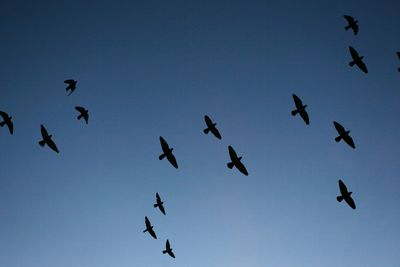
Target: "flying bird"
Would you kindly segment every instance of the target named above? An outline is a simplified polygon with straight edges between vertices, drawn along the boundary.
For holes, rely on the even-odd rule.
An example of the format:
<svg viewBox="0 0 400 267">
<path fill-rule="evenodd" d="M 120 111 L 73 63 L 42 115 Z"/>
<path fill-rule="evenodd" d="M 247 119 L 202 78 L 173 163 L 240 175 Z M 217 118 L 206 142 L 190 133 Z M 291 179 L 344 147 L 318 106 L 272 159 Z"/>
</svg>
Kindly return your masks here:
<svg viewBox="0 0 400 267">
<path fill-rule="evenodd" d="M 368 70 L 365 64 L 362 60 L 365 57 L 363 56 L 360 57 L 358 53 L 353 47 L 349 46 L 350 54 L 351 54 L 352 60 L 349 64 L 351 67 L 355 65 L 356 64 L 359 68 L 361 70 L 365 73 L 368 73 Z"/>
<path fill-rule="evenodd" d="M 156 193 L 156 204 L 154 204 L 154 208 L 158 207 L 161 212 L 165 215 L 166 215 L 165 210 L 163 205 L 164 201 L 163 203 L 158 193 Z"/>
<path fill-rule="evenodd" d="M 242 157 L 238 157 L 234 149 L 229 145 L 228 148 L 231 161 L 232 162 L 227 163 L 228 168 L 231 169 L 235 166 L 240 172 L 247 176 L 248 176 L 248 173 L 245 167 L 241 161 Z"/>
<path fill-rule="evenodd" d="M 175 156 L 172 154 L 173 148 L 169 148 L 169 147 L 168 143 L 164 140 L 164 138 L 160 136 L 160 141 L 163 152 L 164 153 L 159 156 L 159 160 L 161 160 L 165 157 L 167 157 L 168 161 L 176 168 L 178 168 L 178 165 Z"/>
<path fill-rule="evenodd" d="M 207 133 L 211 131 L 216 138 L 220 139 L 222 138 L 217 128 L 216 127 L 217 124 L 212 122 L 212 121 L 206 114 L 204 117 L 207 127 L 207 128 L 203 130 L 206 135 Z"/>
<path fill-rule="evenodd" d="M 79 113 L 80 111 L 80 115 L 76 117 L 78 118 L 76 119 L 80 120 L 81 118 L 85 118 L 84 119 L 86 123 L 87 124 L 88 124 L 89 114 L 88 115 L 88 110 L 83 107 L 79 106 L 76 106 L 75 108 Z"/>
<path fill-rule="evenodd" d="M 350 131 L 346 131 L 344 127 L 340 124 L 337 122 L 335 121 L 333 122 L 336 129 L 339 134 L 340 135 L 335 138 L 336 143 L 337 142 L 338 142 L 342 139 L 351 147 L 354 149 L 355 149 L 355 145 L 353 140 L 351 136 L 349 135 Z"/>
<path fill-rule="evenodd" d="M 354 35 L 357 35 L 359 27 L 357 23 L 359 22 L 352 17 L 347 15 L 344 15 L 344 18 L 347 20 L 348 24 L 345 28 L 345 30 L 347 30 L 352 29 L 354 33 Z"/>
<path fill-rule="evenodd" d="M 346 185 L 340 180 L 339 179 L 340 196 L 337 196 L 337 201 L 340 202 L 344 199 L 349 206 L 353 209 L 356 209 L 356 205 L 355 205 L 354 201 L 351 196 L 352 192 L 348 192 Z"/>
<path fill-rule="evenodd" d="M 12 116 L 9 116 L 6 112 L 2 111 L 0 111 L 0 115 L 3 119 L 3 122 L 0 123 L 0 126 L 3 127 L 4 127 L 6 124 L 9 130 L 10 134 L 13 134 L 13 127 Z"/>
<path fill-rule="evenodd" d="M 148 218 L 147 217 L 146 215 L 145 218 L 145 224 L 146 228 L 143 232 L 143 233 L 147 232 L 155 239 L 157 239 L 156 233 L 154 232 L 153 227 L 150 222 Z"/>
<path fill-rule="evenodd" d="M 72 79 L 67 79 L 69 80 L 66 80 L 63 82 L 67 84 L 66 91 L 70 90 L 72 91 L 68 94 L 71 95 L 76 88 L 77 81 Z"/>
<path fill-rule="evenodd" d="M 41 127 L 41 131 L 42 139 L 43 140 L 39 141 L 40 146 L 42 146 L 42 147 L 46 144 L 53 150 L 58 153 L 59 153 L 59 151 L 56 145 L 52 139 L 51 140 L 52 136 L 53 135 L 49 135 L 46 129 L 42 124 Z"/>
<path fill-rule="evenodd" d="M 300 98 L 294 94 L 292 95 L 295 103 L 296 110 L 294 110 L 291 112 L 292 116 L 295 116 L 298 112 L 304 121 L 305 121 L 306 125 L 309 125 L 309 117 L 307 111 L 304 109 L 308 106 L 303 104 Z"/>
<path fill-rule="evenodd" d="M 164 252 L 161 253 L 165 254 L 167 253 L 173 258 L 175 258 L 175 256 L 173 252 L 172 253 L 172 249 L 171 247 L 168 239 L 167 238 L 166 245 L 166 249 L 162 251 Z"/>
</svg>

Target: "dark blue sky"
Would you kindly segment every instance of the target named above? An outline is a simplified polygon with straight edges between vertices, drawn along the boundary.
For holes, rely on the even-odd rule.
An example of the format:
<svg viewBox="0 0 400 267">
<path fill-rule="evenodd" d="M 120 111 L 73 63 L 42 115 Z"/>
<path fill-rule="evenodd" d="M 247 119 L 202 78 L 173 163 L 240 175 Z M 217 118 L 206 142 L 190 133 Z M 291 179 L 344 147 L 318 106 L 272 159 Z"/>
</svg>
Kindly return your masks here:
<svg viewBox="0 0 400 267">
<path fill-rule="evenodd" d="M 400 261 L 400 188 L 399 125 L 400 102 L 400 63 L 395 54 L 400 48 L 398 1 L 67 1 L 7 1 L 0 4 L 0 109 L 13 116 L 16 131 L 11 137 L 5 128 L 0 129 L 0 266 L 17 267 L 122 267 L 139 266 L 216 267 L 267 266 L 296 267 L 379 266 L 396 267 Z M 232 145 L 243 158 L 249 172 L 248 178 L 225 166 L 229 159 L 227 145 Z M 173 148 L 180 167 L 177 171 L 166 162 L 158 160 L 161 134 Z M 307 127 L 300 118 L 291 116 L 294 92 L 308 105 L 311 124 Z M 354 151 L 343 143 L 335 143 L 334 119 L 350 130 L 357 147 Z M 357 211 L 337 201 L 338 179 L 342 179 L 353 193 Z M 44 124 L 58 144 L 60 155 L 39 146 L 40 124 Z M 349 67 L 349 44 L 362 54 L 370 72 L 366 75 L 354 67 Z M 216 121 L 223 137 L 221 141 L 203 134 L 205 113 Z M 360 30 L 357 36 L 345 31 L 345 13 L 359 19 Z M 85 106 L 90 112 L 89 126 L 76 119 L 75 105 Z M 154 240 L 144 233 L 144 216 L 149 216 L 160 239 Z M 153 208 L 156 191 L 165 199 L 166 217 Z M 78 89 L 68 98 L 63 81 L 70 78 L 78 79 Z M 173 259 L 161 253 L 168 237 L 177 257 Z"/>
</svg>

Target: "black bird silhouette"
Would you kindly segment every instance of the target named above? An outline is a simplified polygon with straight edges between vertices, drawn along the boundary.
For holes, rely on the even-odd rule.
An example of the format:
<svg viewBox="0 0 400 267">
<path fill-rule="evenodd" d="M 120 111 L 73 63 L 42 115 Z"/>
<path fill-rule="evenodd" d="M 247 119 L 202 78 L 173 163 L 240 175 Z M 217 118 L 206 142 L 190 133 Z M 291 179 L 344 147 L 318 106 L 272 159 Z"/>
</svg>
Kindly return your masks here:
<svg viewBox="0 0 400 267">
<path fill-rule="evenodd" d="M 49 135 L 46 129 L 42 124 L 41 127 L 41 131 L 42 139 L 43 140 L 39 141 L 40 146 L 42 146 L 42 147 L 46 144 L 53 150 L 58 153 L 59 153 L 59 151 L 56 145 L 52 139 L 51 140 L 52 136 L 53 135 Z"/>
<path fill-rule="evenodd" d="M 352 61 L 348 63 L 351 67 L 355 65 L 356 64 L 359 68 L 361 70 L 365 73 L 368 73 L 368 70 L 365 64 L 362 60 L 365 57 L 361 56 L 361 58 L 358 53 L 353 47 L 349 46 L 350 53 L 352 58 Z"/>
<path fill-rule="evenodd" d="M 357 35 L 359 27 L 357 23 L 359 22 L 352 17 L 347 15 L 344 15 L 344 18 L 347 20 L 348 24 L 345 28 L 345 30 L 349 30 L 351 27 L 352 31 L 353 29 L 354 35 Z"/>
<path fill-rule="evenodd" d="M 340 180 L 339 179 L 340 196 L 337 196 L 337 201 L 340 202 L 344 199 L 349 206 L 353 209 L 356 209 L 356 205 L 355 205 L 354 201 L 351 196 L 352 192 L 348 192 L 346 185 Z"/>
<path fill-rule="evenodd" d="M 159 160 L 161 160 L 165 157 L 167 157 L 168 161 L 176 168 L 178 168 L 178 165 L 175 156 L 172 154 L 173 148 L 169 148 L 169 147 L 168 143 L 164 140 L 164 138 L 160 136 L 160 141 L 163 152 L 164 153 L 159 156 Z"/>
<path fill-rule="evenodd" d="M 80 115 L 76 117 L 78 118 L 76 119 L 80 120 L 81 118 L 85 118 L 84 119 L 87 125 L 88 123 L 89 116 L 88 112 L 89 111 L 84 108 L 85 107 L 77 106 L 76 106 L 75 108 L 79 113 L 80 111 Z"/>
<path fill-rule="evenodd" d="M 304 109 L 308 106 L 303 104 L 300 98 L 294 94 L 292 95 L 295 103 L 296 110 L 294 110 L 291 112 L 292 116 L 295 116 L 298 112 L 304 121 L 305 121 L 306 125 L 309 125 L 309 117 L 307 111 Z"/>
<path fill-rule="evenodd" d="M 171 247 L 168 239 L 167 238 L 166 245 L 166 249 L 162 251 L 164 252 L 161 253 L 165 254 L 167 253 L 173 258 L 175 258 L 175 256 L 173 252 L 172 253 L 172 249 Z"/>
<path fill-rule="evenodd" d="M 147 217 L 146 215 L 145 218 L 145 224 L 146 228 L 143 232 L 143 233 L 147 232 L 155 239 L 157 239 L 156 233 L 154 232 L 153 227 L 150 222 L 148 218 Z"/>
<path fill-rule="evenodd" d="M 397 55 L 400 60 L 400 52 L 397 52 Z M 399 73 L 400 72 L 400 68 L 398 68 Z"/>
<path fill-rule="evenodd" d="M 229 145 L 228 148 L 231 161 L 232 162 L 227 163 L 228 168 L 231 169 L 235 166 L 240 172 L 247 176 L 248 174 L 248 173 L 245 167 L 241 161 L 242 157 L 238 157 L 234 149 Z"/>
<path fill-rule="evenodd" d="M 158 193 L 156 193 L 156 204 L 154 204 L 154 208 L 158 207 L 161 212 L 165 215 L 166 215 L 165 210 L 163 205 L 164 201 L 163 203 Z"/>
<path fill-rule="evenodd" d="M 2 111 L 0 111 L 0 114 L 3 119 L 3 122 L 0 123 L 0 126 L 3 127 L 4 127 L 6 124 L 9 130 L 10 134 L 13 134 L 13 126 L 12 117 L 7 114 L 6 112 Z"/>
<path fill-rule="evenodd" d="M 346 131 L 344 127 L 340 124 L 337 122 L 335 121 L 333 122 L 336 129 L 339 134 L 340 135 L 335 138 L 336 143 L 337 142 L 338 142 L 342 139 L 350 146 L 354 149 L 355 149 L 355 145 L 353 140 L 351 136 L 349 135 L 350 131 Z"/>
<path fill-rule="evenodd" d="M 72 79 L 67 79 L 69 80 L 65 80 L 64 83 L 65 83 L 69 86 L 66 87 L 66 91 L 70 90 L 72 91 L 68 94 L 71 95 L 76 88 L 77 81 Z"/>
<path fill-rule="evenodd" d="M 210 130 L 212 134 L 219 139 L 221 139 L 222 138 L 217 128 L 216 127 L 217 124 L 212 122 L 212 121 L 206 114 L 204 117 L 207 127 L 207 128 L 203 130 L 205 134 L 209 134 L 208 133 Z"/>
</svg>

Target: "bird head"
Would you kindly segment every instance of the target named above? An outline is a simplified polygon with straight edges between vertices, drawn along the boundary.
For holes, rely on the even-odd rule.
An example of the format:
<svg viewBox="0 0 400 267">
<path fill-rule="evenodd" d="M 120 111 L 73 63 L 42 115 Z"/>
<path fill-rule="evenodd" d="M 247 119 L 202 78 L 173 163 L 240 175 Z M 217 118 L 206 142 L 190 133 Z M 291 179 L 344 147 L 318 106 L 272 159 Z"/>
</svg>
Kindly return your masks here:
<svg viewBox="0 0 400 267">
<path fill-rule="evenodd" d="M 350 133 L 350 129 L 349 131 L 346 131 L 346 134 L 349 134 Z"/>
<path fill-rule="evenodd" d="M 242 158 L 243 157 L 238 157 L 239 162 Z"/>
<path fill-rule="evenodd" d="M 352 193 L 353 192 L 349 192 L 349 197 Z"/>
<path fill-rule="evenodd" d="M 359 59 L 361 60 L 365 57 L 363 56 L 359 57 Z"/>
<path fill-rule="evenodd" d="M 307 106 L 308 105 L 303 105 L 303 108 L 306 108 Z"/>
<path fill-rule="evenodd" d="M 213 123 L 213 126 L 216 126 L 217 124 L 218 123 Z"/>
</svg>

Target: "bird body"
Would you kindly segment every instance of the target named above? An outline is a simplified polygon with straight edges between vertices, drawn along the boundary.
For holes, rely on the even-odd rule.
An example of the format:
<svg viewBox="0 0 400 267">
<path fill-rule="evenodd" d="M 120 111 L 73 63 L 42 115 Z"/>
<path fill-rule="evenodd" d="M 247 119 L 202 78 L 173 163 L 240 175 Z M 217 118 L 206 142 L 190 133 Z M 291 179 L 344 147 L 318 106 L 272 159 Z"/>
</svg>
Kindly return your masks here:
<svg viewBox="0 0 400 267">
<path fill-rule="evenodd" d="M 46 129 L 42 124 L 41 126 L 41 131 L 42 139 L 43 140 L 39 141 L 39 145 L 43 147 L 46 144 L 53 150 L 58 153 L 59 153 L 59 151 L 56 145 L 52 139 L 52 135 L 49 135 Z"/>
<path fill-rule="evenodd" d="M 203 130 L 206 135 L 207 133 L 211 131 L 216 138 L 220 139 L 222 138 L 217 128 L 216 127 L 217 124 L 212 122 L 212 121 L 206 114 L 204 117 L 205 123 L 206 121 L 207 128 Z"/>
<path fill-rule="evenodd" d="M 298 114 L 300 114 L 300 115 L 306 124 L 307 125 L 309 125 L 309 117 L 307 111 L 304 109 L 308 106 L 303 104 L 301 100 L 297 95 L 293 94 L 292 96 L 294 100 L 296 109 L 291 112 L 292 116 L 294 116 Z"/>
<path fill-rule="evenodd" d="M 157 239 L 156 233 L 154 232 L 153 227 L 150 222 L 148 218 L 147 217 L 146 215 L 145 218 L 145 223 L 146 229 L 143 231 L 144 233 L 147 232 L 155 239 Z"/>
<path fill-rule="evenodd" d="M 6 124 L 9 130 L 10 134 L 13 134 L 13 130 L 14 126 L 13 128 L 12 116 L 9 116 L 6 112 L 2 111 L 0 111 L 0 115 L 3 119 L 4 120 L 0 123 L 0 127 L 4 127 Z"/>
<path fill-rule="evenodd" d="M 230 169 L 231 169 L 235 166 L 240 172 L 247 176 L 248 176 L 248 174 L 247 170 L 241 161 L 242 157 L 238 157 L 236 152 L 235 151 L 232 147 L 233 146 L 228 146 L 229 155 L 230 155 L 231 162 L 227 163 L 227 167 Z"/>
<path fill-rule="evenodd" d="M 354 35 L 357 35 L 359 28 L 358 23 L 359 22 L 352 17 L 347 15 L 344 15 L 344 18 L 347 20 L 348 24 L 345 28 L 345 30 L 347 30 L 352 29 L 354 33 Z"/>
<path fill-rule="evenodd" d="M 84 119 L 86 123 L 87 124 L 88 124 L 89 114 L 88 115 L 88 110 L 83 107 L 79 106 L 76 106 L 75 108 L 79 113 L 80 111 L 80 115 L 77 116 L 77 119 L 80 120 L 81 118 L 85 118 Z"/>
<path fill-rule="evenodd" d="M 165 254 L 167 253 L 173 258 L 175 258 L 175 256 L 170 245 L 170 243 L 168 239 L 167 238 L 166 245 L 166 249 L 162 251 L 164 252 L 161 253 Z"/>
<path fill-rule="evenodd" d="M 161 198 L 157 192 L 156 195 L 156 204 L 154 204 L 154 208 L 157 208 L 158 207 L 161 212 L 165 215 L 166 215 L 164 205 L 163 207 L 164 202 L 162 202 Z"/>
<path fill-rule="evenodd" d="M 356 209 L 356 206 L 354 201 L 351 196 L 352 192 L 348 192 L 346 185 L 344 184 L 342 180 L 339 180 L 339 187 L 341 195 L 339 196 L 337 196 L 337 201 L 340 202 L 343 200 L 345 200 L 345 201 L 352 209 Z"/>
<path fill-rule="evenodd" d="M 363 56 L 359 56 L 358 52 L 353 48 L 354 47 L 349 46 L 349 50 L 352 58 L 352 61 L 348 63 L 351 67 L 355 65 L 357 65 L 361 71 L 362 70 L 364 73 L 368 73 L 368 70 L 365 64 L 362 60 L 364 58 Z"/>
<path fill-rule="evenodd" d="M 340 124 L 337 122 L 335 121 L 333 122 L 334 126 L 339 134 L 340 135 L 335 138 L 336 143 L 343 139 L 348 145 L 354 149 L 355 149 L 355 145 L 353 140 L 351 136 L 349 135 L 350 131 L 346 131 L 344 127 Z"/>
<path fill-rule="evenodd" d="M 176 168 L 178 168 L 178 165 L 175 157 L 172 152 L 173 150 L 173 148 L 170 148 L 168 144 L 163 137 L 160 136 L 160 141 L 163 153 L 159 156 L 159 160 L 161 160 L 166 157 L 171 164 Z"/>
<path fill-rule="evenodd" d="M 77 81 L 72 79 L 67 79 L 69 80 L 66 80 L 63 82 L 67 84 L 66 91 L 70 90 L 71 92 L 68 94 L 71 95 L 73 93 L 76 88 Z"/>
</svg>

